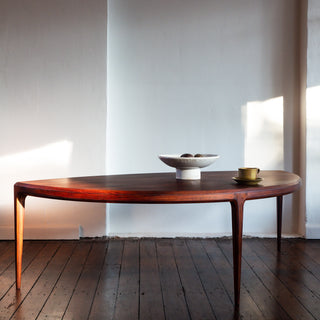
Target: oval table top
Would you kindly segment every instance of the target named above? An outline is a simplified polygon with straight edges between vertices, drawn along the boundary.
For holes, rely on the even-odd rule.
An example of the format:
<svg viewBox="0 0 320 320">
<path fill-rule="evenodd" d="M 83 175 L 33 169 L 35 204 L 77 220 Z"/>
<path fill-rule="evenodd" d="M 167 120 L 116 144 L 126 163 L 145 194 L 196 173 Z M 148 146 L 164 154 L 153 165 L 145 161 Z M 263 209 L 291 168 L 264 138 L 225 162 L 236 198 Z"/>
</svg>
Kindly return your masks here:
<svg viewBox="0 0 320 320">
<path fill-rule="evenodd" d="M 235 197 L 235 195 L 241 193 L 245 200 L 264 198 L 283 195 L 293 192 L 299 188 L 301 181 L 300 177 L 295 174 L 284 171 L 277 170 L 271 171 L 260 171 L 259 177 L 263 179 L 259 184 L 251 186 L 238 184 L 232 178 L 237 175 L 237 171 L 203 171 L 201 174 L 201 180 L 176 180 L 174 172 L 170 173 L 152 173 L 94 176 L 53 179 L 21 182 L 15 183 L 15 194 L 23 196 L 31 196 L 67 200 L 100 202 L 119 203 L 190 203 L 232 201 Z"/>
</svg>

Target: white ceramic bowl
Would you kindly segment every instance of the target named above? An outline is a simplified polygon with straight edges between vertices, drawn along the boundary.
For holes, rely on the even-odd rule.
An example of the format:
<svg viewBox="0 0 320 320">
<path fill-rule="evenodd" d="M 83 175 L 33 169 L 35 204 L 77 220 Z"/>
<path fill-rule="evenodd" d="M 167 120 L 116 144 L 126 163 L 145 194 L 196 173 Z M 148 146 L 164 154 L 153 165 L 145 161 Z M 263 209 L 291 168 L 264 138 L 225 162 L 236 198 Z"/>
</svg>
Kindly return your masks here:
<svg viewBox="0 0 320 320">
<path fill-rule="evenodd" d="M 203 154 L 202 157 L 181 157 L 181 155 L 159 155 L 159 159 L 169 166 L 176 168 L 176 178 L 184 180 L 196 180 L 201 179 L 201 173 L 200 168 L 208 166 L 215 162 L 219 157 L 219 155 L 211 154 Z"/>
</svg>

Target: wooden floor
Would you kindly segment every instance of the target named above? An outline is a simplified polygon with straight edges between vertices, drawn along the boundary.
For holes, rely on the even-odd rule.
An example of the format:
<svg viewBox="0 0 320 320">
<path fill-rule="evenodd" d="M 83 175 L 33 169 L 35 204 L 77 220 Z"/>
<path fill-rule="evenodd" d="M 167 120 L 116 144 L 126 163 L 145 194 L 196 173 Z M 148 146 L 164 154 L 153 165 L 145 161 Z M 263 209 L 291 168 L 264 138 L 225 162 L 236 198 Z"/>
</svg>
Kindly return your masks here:
<svg viewBox="0 0 320 320">
<path fill-rule="evenodd" d="M 62 241 L 25 241 L 23 265 L 22 288 L 19 294 L 15 291 L 14 274 L 14 243 L 10 241 L 0 241 L 0 319 L 76 319 L 148 319 L 239 319 L 320 319 L 320 241 L 284 240 L 281 255 L 277 255 L 275 239 L 244 239 L 243 247 L 241 301 L 239 314 L 234 312 L 233 297 L 232 244 L 230 239 L 177 239 L 101 240 Z"/>
</svg>

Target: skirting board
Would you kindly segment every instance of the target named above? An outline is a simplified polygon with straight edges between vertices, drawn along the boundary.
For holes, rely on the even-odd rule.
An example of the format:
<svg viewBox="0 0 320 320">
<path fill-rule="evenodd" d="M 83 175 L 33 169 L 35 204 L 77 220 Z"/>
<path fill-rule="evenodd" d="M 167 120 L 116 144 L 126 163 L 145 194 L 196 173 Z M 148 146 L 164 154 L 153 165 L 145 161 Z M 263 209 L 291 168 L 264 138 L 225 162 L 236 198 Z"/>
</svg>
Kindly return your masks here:
<svg viewBox="0 0 320 320">
<path fill-rule="evenodd" d="M 149 233 L 145 232 L 135 233 L 114 233 L 110 232 L 112 233 L 108 233 L 107 237 L 111 238 L 115 237 L 124 238 L 150 238 L 148 237 L 155 238 L 196 238 L 215 238 L 230 237 L 233 235 L 230 233 Z M 277 237 L 276 233 L 272 234 L 267 234 L 247 233 L 243 234 L 243 238 L 275 238 Z M 300 238 L 303 236 L 296 234 L 282 234 L 282 238 Z"/>
<path fill-rule="evenodd" d="M 25 227 L 24 232 L 24 239 L 35 240 L 45 240 L 64 239 L 68 240 L 75 239 L 79 239 L 79 234 L 80 230 L 74 226 L 60 226 L 40 227 Z M 124 238 L 143 238 L 147 237 L 158 238 L 174 238 L 178 237 L 191 238 L 210 238 L 229 237 L 233 234 L 229 233 L 158 233 L 150 233 L 145 232 L 141 233 L 110 233 L 106 236 L 109 238 L 117 237 Z M 6 226 L 0 226 L 0 240 L 10 240 L 14 239 L 14 231 L 12 227 Z M 247 233 L 242 236 L 245 237 L 276 238 L 276 234 L 265 234 Z M 295 234 L 283 234 L 282 237 L 285 238 L 296 238 L 301 237 L 301 235 Z"/>
<path fill-rule="evenodd" d="M 24 239 L 34 240 L 49 239 L 47 240 L 56 239 L 64 239 L 68 240 L 73 239 L 79 239 L 79 229 L 75 226 L 50 226 L 46 227 L 40 226 L 35 226 L 31 227 L 24 227 Z M 10 240 L 14 239 L 14 231 L 13 227 L 7 226 L 0 226 L 0 240 Z"/>
</svg>

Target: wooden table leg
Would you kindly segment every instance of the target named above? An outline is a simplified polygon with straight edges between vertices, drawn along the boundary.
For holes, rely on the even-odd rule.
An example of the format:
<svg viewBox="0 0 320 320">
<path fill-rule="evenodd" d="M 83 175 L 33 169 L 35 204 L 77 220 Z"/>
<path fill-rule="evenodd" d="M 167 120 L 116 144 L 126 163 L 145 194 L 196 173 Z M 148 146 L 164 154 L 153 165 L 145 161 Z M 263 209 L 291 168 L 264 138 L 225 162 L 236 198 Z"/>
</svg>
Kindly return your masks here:
<svg viewBox="0 0 320 320">
<path fill-rule="evenodd" d="M 242 243 L 243 221 L 243 215 L 244 199 L 239 197 L 231 202 L 232 212 L 232 227 L 233 249 L 233 261 L 234 283 L 234 297 L 235 307 L 237 308 L 239 307 L 240 299 L 241 275 L 241 269 L 242 247 Z"/>
<path fill-rule="evenodd" d="M 24 218 L 25 208 L 25 200 L 26 196 L 24 195 L 18 194 L 15 190 L 14 200 L 15 222 L 15 250 L 16 258 L 15 262 L 16 272 L 16 288 L 18 291 L 21 287 L 21 279 L 22 265 L 23 243 Z"/>
<path fill-rule="evenodd" d="M 283 196 L 277 196 L 277 249 L 279 253 L 281 250 L 281 242 L 282 224 L 282 216 L 283 200 Z"/>
</svg>

